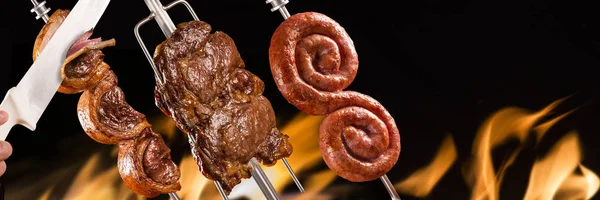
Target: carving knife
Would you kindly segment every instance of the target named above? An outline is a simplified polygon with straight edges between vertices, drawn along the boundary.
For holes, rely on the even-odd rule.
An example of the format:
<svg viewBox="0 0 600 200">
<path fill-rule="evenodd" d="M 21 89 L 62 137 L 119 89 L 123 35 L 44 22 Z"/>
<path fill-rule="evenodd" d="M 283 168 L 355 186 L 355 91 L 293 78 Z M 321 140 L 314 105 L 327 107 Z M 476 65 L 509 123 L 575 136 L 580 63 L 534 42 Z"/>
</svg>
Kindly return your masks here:
<svg viewBox="0 0 600 200">
<path fill-rule="evenodd" d="M 63 80 L 60 74 L 62 65 L 66 59 L 67 52 L 71 45 L 84 33 L 94 28 L 100 19 L 109 4 L 110 0 L 79 0 L 43 50 L 16 87 L 11 88 L 0 105 L 0 109 L 5 111 L 9 114 L 9 119 L 4 125 L 0 125 L 0 140 L 5 140 L 10 130 L 17 124 L 21 125 L 33 131 L 36 129 L 36 124 L 47 107 Z"/>
</svg>

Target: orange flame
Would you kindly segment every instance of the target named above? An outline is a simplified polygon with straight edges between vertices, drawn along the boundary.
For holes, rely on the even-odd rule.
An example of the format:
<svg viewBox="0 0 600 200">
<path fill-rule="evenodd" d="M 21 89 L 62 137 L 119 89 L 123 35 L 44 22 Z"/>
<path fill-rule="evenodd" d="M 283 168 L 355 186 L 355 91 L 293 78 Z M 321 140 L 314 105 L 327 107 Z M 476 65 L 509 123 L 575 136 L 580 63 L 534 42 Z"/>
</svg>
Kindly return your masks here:
<svg viewBox="0 0 600 200">
<path fill-rule="evenodd" d="M 318 145 L 318 126 L 324 117 L 300 114 L 288 123 L 281 131 L 290 136 L 290 141 L 294 148 L 294 152 L 291 157 L 287 159 L 289 163 L 294 169 L 297 174 L 322 162 Z M 206 178 L 199 172 L 195 160 L 190 156 L 185 156 L 180 165 L 182 176 L 181 180 L 182 188 L 177 194 L 184 199 L 221 199 L 220 195 L 212 181 Z M 288 185 L 292 183 L 292 180 L 283 164 L 280 162 L 274 166 L 270 167 L 264 167 L 263 169 L 277 191 L 281 191 Z M 243 181 L 233 189 L 229 197 L 233 199 L 237 198 L 246 197 L 252 199 L 263 199 L 264 197 L 262 193 L 252 178 Z M 318 192 L 325 187 L 321 185 L 313 185 L 309 184 L 305 185 L 306 193 L 302 196 L 311 195 L 315 196 L 314 192 Z M 328 171 L 313 176 L 317 177 L 321 177 L 321 182 L 327 182 L 327 174 L 331 176 L 334 172 Z"/>
<path fill-rule="evenodd" d="M 319 164 L 323 163 L 318 144 L 319 126 L 324 117 L 320 116 L 313 116 L 301 113 L 294 118 L 281 129 L 281 132 L 289 135 L 291 144 L 294 148 L 293 154 L 287 159 L 289 163 L 293 168 L 296 174 L 298 174 Z M 264 168 L 265 173 L 273 184 L 274 188 L 278 191 L 282 191 L 286 186 L 293 183 L 293 182 L 284 165 L 279 161 L 275 166 Z M 239 185 L 235 187 L 231 194 L 230 198 L 247 197 L 251 199 L 263 199 L 265 198 L 252 178 L 244 181 Z M 323 188 L 315 187 L 305 187 L 306 192 L 313 191 L 319 191 Z"/>
<path fill-rule="evenodd" d="M 423 198 L 429 195 L 431 191 L 439 181 L 450 168 L 456 160 L 457 154 L 454 141 L 451 135 L 449 135 L 443 140 L 442 144 L 433 160 L 429 165 L 418 170 L 403 181 L 394 185 L 398 192 L 418 197 Z"/>
<path fill-rule="evenodd" d="M 497 112 L 487 119 L 478 132 L 473 145 L 473 160 L 470 164 L 470 168 L 466 171 L 465 176 L 467 183 L 473 188 L 471 199 L 478 200 L 482 199 L 491 200 L 495 200 L 499 199 L 499 190 L 505 170 L 512 164 L 522 147 L 518 147 L 512 152 L 507 161 L 503 162 L 499 168 L 498 173 L 496 173 L 493 167 L 491 151 L 495 148 L 506 142 L 510 139 L 517 139 L 521 144 L 524 143 L 533 127 L 541 118 L 546 116 L 566 98 L 564 98 L 554 102 L 540 111 L 532 113 L 524 109 L 512 107 L 503 109 Z M 538 129 L 539 135 L 543 135 L 551 126 L 558 122 L 557 119 L 549 121 Z M 563 118 L 563 115 L 558 118 Z"/>
<path fill-rule="evenodd" d="M 165 139 L 167 140 L 172 140 L 176 135 L 178 130 L 176 126 L 174 121 L 170 118 L 163 115 L 159 115 L 159 117 L 152 117 L 149 121 L 152 125 L 153 130 L 158 133 L 160 133 L 167 138 Z"/>
<path fill-rule="evenodd" d="M 97 174 L 96 171 L 99 171 L 100 154 L 95 154 L 90 158 L 78 173 L 63 198 L 64 199 L 87 199 L 91 200 L 112 199 L 142 199 L 136 195 L 123 184 L 121 180 L 116 166 Z M 51 199 L 50 197 L 53 187 L 49 187 L 38 199 L 42 200 Z M 107 187 L 107 185 L 113 185 L 116 187 Z"/>
<path fill-rule="evenodd" d="M 185 156 L 180 164 L 180 165 L 182 190 L 178 191 L 177 193 L 181 198 L 186 199 L 211 199 L 217 196 L 219 192 L 204 192 L 210 188 L 206 186 L 213 186 L 211 181 L 205 177 L 198 171 L 198 167 L 195 161 L 192 156 Z"/>
<path fill-rule="evenodd" d="M 573 199 L 591 199 L 597 192 L 600 187 L 600 178 L 593 172 L 587 168 L 580 164 L 577 169 L 577 170 L 581 171 L 581 175 L 576 174 L 572 174 L 564 180 L 559 188 L 559 192 L 554 196 L 558 199 L 564 199 L 563 197 L 568 196 Z M 588 187 L 581 187 L 586 186 Z"/>
<path fill-rule="evenodd" d="M 64 199 L 117 199 L 130 199 L 137 196 L 126 187 L 120 178 L 118 170 L 116 166 L 102 172 L 97 175 L 93 172 L 97 171 L 100 159 L 99 154 L 92 156 L 79 172 L 64 197 Z M 117 187 L 106 187 L 107 184 L 115 184 Z"/>
<path fill-rule="evenodd" d="M 55 186 L 52 186 L 50 187 L 43 192 L 43 193 L 39 198 L 39 200 L 48 200 L 51 194 L 54 187 Z"/>
<path fill-rule="evenodd" d="M 467 184 L 472 188 L 471 199 L 476 200 L 499 200 L 499 189 L 507 168 L 514 163 L 526 140 L 530 137 L 530 133 L 535 133 L 535 140 L 538 144 L 544 135 L 557 123 L 573 112 L 575 109 L 544 122 L 539 122 L 568 97 L 557 100 L 538 112 L 531 112 L 521 108 L 511 107 L 500 110 L 489 117 L 481 126 L 474 141 L 471 160 L 468 164 L 464 174 Z M 575 132 L 567 134 L 563 139 L 562 138 L 545 158 L 536 162 L 532 170 L 529 184 L 524 200 L 567 199 L 589 199 L 593 197 L 600 187 L 600 178 L 593 172 L 582 165 L 581 160 L 580 145 Z M 452 139 L 449 135 L 444 141 L 432 162 L 427 166 L 420 169 L 395 186 L 399 192 L 421 198 L 428 196 L 433 188 L 454 162 L 456 158 L 456 151 Z M 511 140 L 517 140 L 521 144 L 513 150 L 505 161 L 501 163 L 496 171 L 492 162 L 492 150 Z"/>
<path fill-rule="evenodd" d="M 562 138 L 554 147 L 546 157 L 536 162 L 533 167 L 530 178 L 529 185 L 524 200 L 551 199 L 554 197 L 561 196 L 557 199 L 590 199 L 597 191 L 600 183 L 599 182 L 598 176 L 580 164 L 581 160 L 580 144 L 576 132 L 571 132 Z M 583 175 L 577 175 L 573 173 L 578 169 L 581 170 Z"/>
<path fill-rule="evenodd" d="M 337 173 L 336 175 L 332 170 L 326 169 L 316 174 L 311 176 L 304 184 L 308 190 L 304 193 L 301 194 L 294 197 L 294 196 L 287 198 L 283 199 L 298 200 L 303 200 L 308 199 L 315 200 L 319 199 L 320 200 L 326 200 L 333 199 L 333 197 L 327 195 L 323 195 L 319 194 L 322 190 L 332 183 L 337 177 Z"/>
<path fill-rule="evenodd" d="M 77 174 L 63 199 L 84 199 L 88 200 L 103 199 L 128 199 L 144 200 L 145 198 L 134 193 L 123 184 L 116 166 L 103 171 L 98 167 L 100 163 L 100 154 L 96 154 L 90 158 Z M 297 174 L 323 162 L 321 158 L 318 143 L 319 124 L 324 117 L 300 114 L 288 123 L 281 131 L 289 135 L 291 143 L 294 147 L 294 154 L 287 159 Z M 183 199 L 221 199 L 220 195 L 212 181 L 203 176 L 200 172 L 193 157 L 188 155 L 183 158 L 180 164 L 182 189 L 176 193 Z M 318 193 L 333 181 L 337 176 L 331 171 L 327 169 L 310 177 L 305 185 L 306 192 L 302 194 L 292 195 L 287 198 L 300 199 L 324 199 Z M 263 168 L 276 190 L 280 191 L 293 182 L 284 165 L 280 162 L 275 166 Z M 265 198 L 253 179 L 243 180 L 240 185 L 236 186 L 229 197 L 233 199 L 240 197 L 247 197 L 251 199 Z M 166 118 L 154 120 L 158 124 L 157 129 L 168 137 L 174 137 L 176 130 L 174 123 Z M 49 187 L 38 199 L 43 200 L 51 199 L 53 187 Z M 112 152 L 112 156 L 116 156 L 116 147 Z"/>
<path fill-rule="evenodd" d="M 472 156 L 464 172 L 465 180 L 472 190 L 471 199 L 498 200 L 500 186 L 507 169 L 514 163 L 526 140 L 534 135 L 535 140 L 538 144 L 545 134 L 557 123 L 573 112 L 574 110 L 542 122 L 565 98 L 553 102 L 538 112 L 532 112 L 522 108 L 512 107 L 502 109 L 490 116 L 480 127 L 473 143 Z M 537 160 L 532 168 L 528 187 L 523 200 L 568 199 L 590 199 L 595 195 L 600 187 L 600 178 L 593 172 L 581 164 L 581 154 L 579 141 L 575 132 L 571 132 L 558 141 L 544 158 Z M 99 163 L 99 154 L 91 157 L 77 175 L 63 199 L 146 199 L 131 192 L 121 181 L 116 166 L 103 171 L 97 167 Z M 318 129 L 323 117 L 300 114 L 293 119 L 281 130 L 290 136 L 290 140 L 295 149 L 288 161 L 298 175 L 308 169 L 323 163 L 318 146 Z M 440 180 L 457 160 L 456 148 L 452 136 L 448 135 L 442 142 L 433 160 L 426 166 L 416 171 L 406 179 L 395 184 L 398 191 L 405 194 L 422 198 L 428 196 Z M 182 190 L 176 193 L 183 199 L 222 199 L 212 181 L 202 176 L 192 156 L 185 156 L 180 164 Z M 333 199 L 334 197 L 320 193 L 337 178 L 336 174 L 327 169 L 302 179 L 307 192 L 284 196 L 283 199 Z M 263 168 L 276 190 L 280 192 L 286 187 L 293 183 L 285 167 L 280 161 L 277 165 Z M 265 199 L 253 179 L 248 179 L 239 184 L 231 193 L 230 198 Z M 492 159 L 492 151 L 512 139 L 520 143 L 495 170 Z M 169 118 L 159 119 L 157 130 L 172 139 L 177 133 L 176 128 Z M 51 199 L 53 187 L 49 187 L 38 199 L 42 200 Z"/>
</svg>

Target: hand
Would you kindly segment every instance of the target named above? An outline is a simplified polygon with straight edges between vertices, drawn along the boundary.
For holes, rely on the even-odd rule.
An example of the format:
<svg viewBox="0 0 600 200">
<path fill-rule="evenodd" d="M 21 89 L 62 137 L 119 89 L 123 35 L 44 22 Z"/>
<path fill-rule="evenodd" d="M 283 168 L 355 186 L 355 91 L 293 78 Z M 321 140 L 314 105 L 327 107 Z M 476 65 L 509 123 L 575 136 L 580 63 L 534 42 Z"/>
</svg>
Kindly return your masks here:
<svg viewBox="0 0 600 200">
<path fill-rule="evenodd" d="M 12 147 L 9 142 L 4 141 L 0 141 L 0 176 L 2 176 L 5 172 L 7 167 L 5 161 L 12 153 Z M 0 111 L 0 126 L 4 124 L 8 120 L 8 116 L 9 117 L 7 113 L 3 111 Z"/>
</svg>

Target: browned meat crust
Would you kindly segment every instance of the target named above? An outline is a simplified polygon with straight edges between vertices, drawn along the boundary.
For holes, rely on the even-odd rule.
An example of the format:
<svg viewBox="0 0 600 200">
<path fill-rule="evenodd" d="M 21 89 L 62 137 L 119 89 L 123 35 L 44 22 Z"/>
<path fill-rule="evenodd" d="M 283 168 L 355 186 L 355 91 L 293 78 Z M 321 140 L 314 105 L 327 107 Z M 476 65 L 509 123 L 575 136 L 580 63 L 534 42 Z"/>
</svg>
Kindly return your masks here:
<svg viewBox="0 0 600 200">
<path fill-rule="evenodd" d="M 179 25 L 173 35 L 156 48 L 154 61 L 164 81 L 163 85 L 157 85 L 155 97 L 158 107 L 175 121 L 178 128 L 188 134 L 193 153 L 200 169 L 205 176 L 221 183 L 227 193 L 244 178 L 249 178 L 252 170 L 248 163 L 254 157 L 263 164 L 272 165 L 278 160 L 292 154 L 292 147 L 288 140 L 288 136 L 281 133 L 276 127 L 275 114 L 269 101 L 262 94 L 265 85 L 262 80 L 247 70 L 233 40 L 227 34 L 218 31 L 211 35 L 211 25 L 201 21 L 191 21 Z"/>
<path fill-rule="evenodd" d="M 103 60 L 104 56 L 100 49 L 115 45 L 115 41 L 112 39 L 107 41 L 90 44 L 81 48 L 69 56 L 65 62 L 62 72 L 64 80 L 58 91 L 67 94 L 73 94 L 83 92 L 77 108 L 79 120 L 86 133 L 97 142 L 105 144 L 119 144 L 118 168 L 122 178 L 127 186 L 137 194 L 152 198 L 162 194 L 179 191 L 181 187 L 179 183 L 180 172 L 170 156 L 170 150 L 160 135 L 153 132 L 144 115 L 134 110 L 125 100 L 124 93 L 117 85 L 117 77 Z M 69 13 L 69 10 L 57 10 L 53 14 L 36 39 L 33 55 L 34 61 Z M 87 38 L 81 38 L 78 42 L 87 40 Z M 92 34 L 89 33 L 82 37 L 88 37 Z"/>
</svg>

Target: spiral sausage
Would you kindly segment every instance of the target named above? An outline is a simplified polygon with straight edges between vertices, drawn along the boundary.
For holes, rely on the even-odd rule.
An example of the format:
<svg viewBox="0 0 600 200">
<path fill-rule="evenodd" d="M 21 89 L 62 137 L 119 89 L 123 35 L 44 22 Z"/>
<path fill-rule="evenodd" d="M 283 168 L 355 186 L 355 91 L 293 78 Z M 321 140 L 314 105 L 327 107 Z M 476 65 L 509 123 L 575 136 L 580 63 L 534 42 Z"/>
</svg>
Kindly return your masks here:
<svg viewBox="0 0 600 200">
<path fill-rule="evenodd" d="M 351 181 L 358 182 L 374 180 L 388 172 L 397 162 L 400 152 L 400 136 L 394 120 L 386 109 L 376 100 L 366 95 L 352 91 L 343 91 L 355 78 L 358 67 L 358 57 L 353 42 L 348 34 L 337 22 L 323 14 L 312 12 L 295 14 L 281 23 L 272 36 L 269 52 L 271 70 L 278 88 L 287 101 L 302 111 L 314 115 L 327 115 L 320 127 L 319 143 L 321 152 L 327 165 L 340 176 Z"/>
<path fill-rule="evenodd" d="M 117 144 L 119 148 L 118 163 L 118 168 L 122 178 L 127 186 L 137 194 L 152 198 L 162 194 L 178 191 L 181 187 L 179 183 L 180 172 L 170 156 L 170 150 L 159 134 L 153 132 L 150 125 L 143 114 L 136 111 L 125 101 L 124 93 L 117 85 L 118 80 L 116 76 L 107 64 L 103 62 L 104 55 L 100 49 L 115 45 L 114 39 L 103 41 L 99 39 L 87 39 L 92 35 L 91 31 L 84 34 L 80 39 L 76 41 L 68 52 L 68 56 L 62 69 L 62 76 L 65 78 L 58 91 L 67 94 L 83 93 L 80 98 L 77 110 L 80 122 L 87 135 L 94 140 L 103 144 Z M 34 61 L 69 13 L 69 10 L 57 10 L 53 14 L 36 39 L 33 55 Z"/>
</svg>

